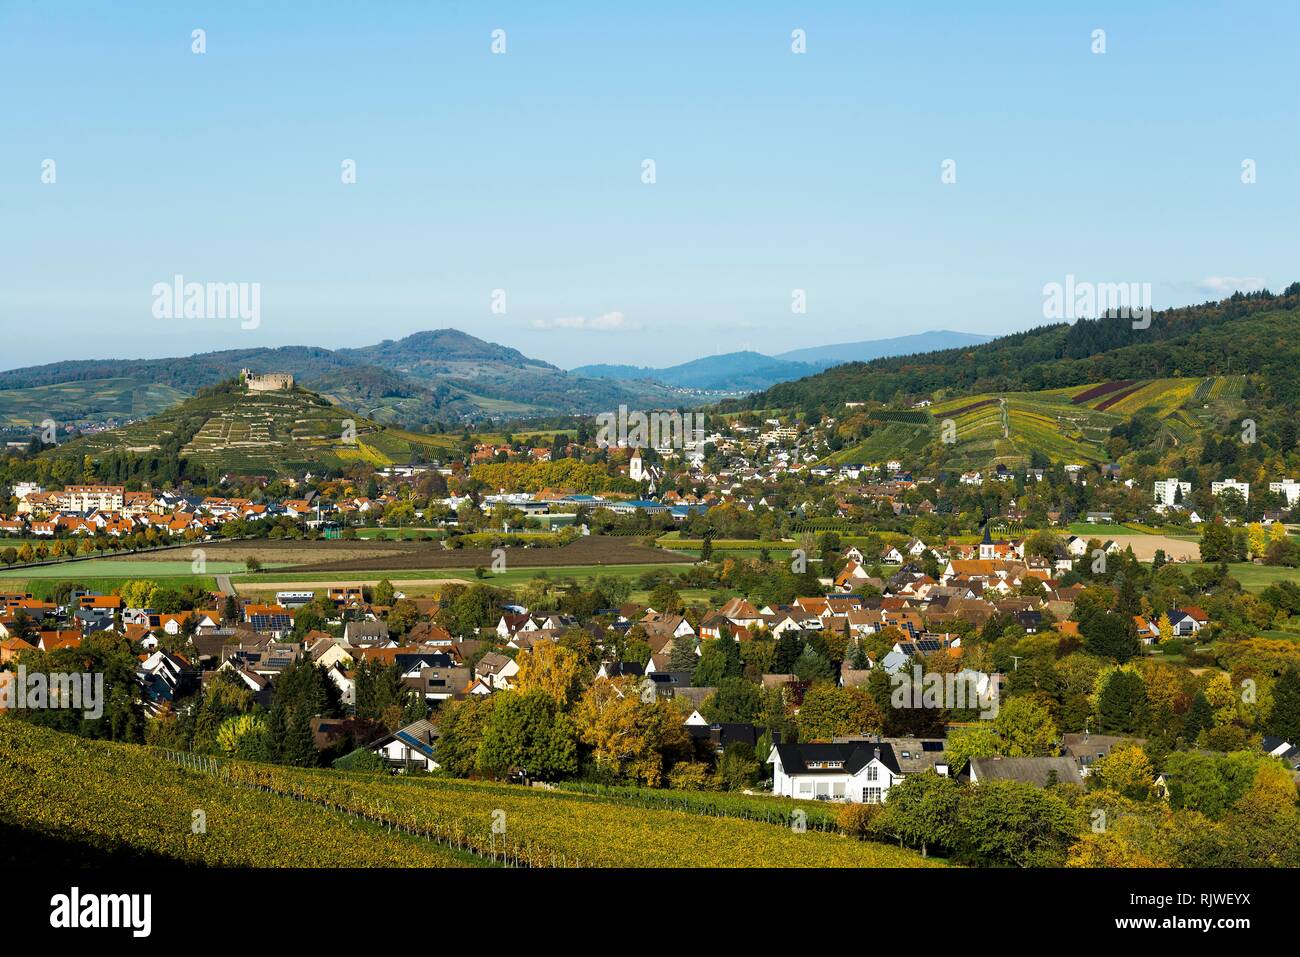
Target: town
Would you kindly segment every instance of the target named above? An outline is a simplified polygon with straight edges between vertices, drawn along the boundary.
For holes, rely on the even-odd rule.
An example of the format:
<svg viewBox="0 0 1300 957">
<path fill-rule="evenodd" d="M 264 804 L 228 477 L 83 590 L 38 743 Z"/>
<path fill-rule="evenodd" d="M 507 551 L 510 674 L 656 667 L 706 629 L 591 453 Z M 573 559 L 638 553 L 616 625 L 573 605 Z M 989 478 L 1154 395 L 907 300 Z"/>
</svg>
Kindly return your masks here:
<svg viewBox="0 0 1300 957">
<path fill-rule="evenodd" d="M 25 671 L 97 671 L 109 676 L 107 721 L 85 725 L 69 711 L 12 711 L 30 721 L 185 753 L 301 767 L 477 779 L 577 791 L 623 787 L 705 796 L 726 793 L 839 807 L 827 827 L 972 863 L 1197 863 L 1185 848 L 1153 846 L 1136 823 L 1095 831 L 1063 823 L 1027 844 L 990 853 L 967 844 L 957 818 L 919 827 L 923 802 L 1008 788 L 1032 794 L 1035 824 L 1093 814 L 1221 828 L 1213 854 L 1229 854 L 1243 814 L 1213 795 L 1245 760 L 1266 788 L 1272 766 L 1300 781 L 1300 682 L 1293 642 L 1279 639 L 1300 609 L 1300 587 L 1284 576 L 1251 593 L 1232 569 L 1294 568 L 1298 555 L 1288 530 L 1300 485 L 1289 477 L 1263 482 L 1221 477 L 1226 465 L 1182 456 L 1131 471 L 1117 464 L 1055 463 L 920 475 L 900 460 L 824 465 L 839 434 L 835 418 L 723 416 L 661 448 L 611 443 L 614 433 L 590 426 L 483 442 L 465 433 L 443 460 L 285 475 L 214 474 L 212 484 L 93 481 L 93 466 L 63 485 L 46 459 L 20 453 L 9 460 L 10 490 L 0 561 L 26 587 L 0 596 L 0 681 Z M 1271 837 L 1267 860 L 1291 861 L 1291 845 Z M 266 388 L 293 389 L 286 376 Z"/>
</svg>

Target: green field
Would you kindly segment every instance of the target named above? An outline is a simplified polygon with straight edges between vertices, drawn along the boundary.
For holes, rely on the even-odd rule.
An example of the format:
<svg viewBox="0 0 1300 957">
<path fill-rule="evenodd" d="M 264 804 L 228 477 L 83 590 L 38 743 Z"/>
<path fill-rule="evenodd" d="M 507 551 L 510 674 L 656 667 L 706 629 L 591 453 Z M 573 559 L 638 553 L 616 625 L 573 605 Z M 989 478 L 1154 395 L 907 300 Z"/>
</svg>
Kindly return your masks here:
<svg viewBox="0 0 1300 957">
<path fill-rule="evenodd" d="M 1300 585 L 1300 568 L 1292 568 L 1258 565 L 1251 563 L 1232 563 L 1227 566 L 1231 576 L 1241 583 L 1244 590 L 1256 593 L 1261 592 L 1274 582 L 1290 581 Z M 1189 569 L 1214 567 L 1201 563 L 1189 563 L 1183 567 Z"/>
<path fill-rule="evenodd" d="M 104 580 L 118 580 L 148 578 L 194 577 L 192 561 L 150 561 L 104 558 L 33 567 L 16 567 L 0 571 L 0 579 L 49 579 L 80 580 L 88 577 Z M 206 565 L 207 575 L 244 572 L 246 568 L 244 562 L 222 561 L 209 561 Z"/>
<path fill-rule="evenodd" d="M 283 573 L 272 570 L 257 574 L 239 574 L 230 576 L 233 583 L 256 589 L 260 580 L 272 583 L 317 582 L 344 583 L 387 579 L 411 597 L 436 592 L 437 586 L 400 587 L 403 581 L 434 581 L 457 579 L 468 583 L 479 582 L 499 588 L 516 588 L 538 577 L 545 577 L 552 581 L 572 579 L 581 585 L 587 585 L 598 577 L 624 578 L 633 581 L 647 571 L 663 570 L 674 574 L 690 566 L 680 563 L 658 564 L 554 566 L 515 568 L 495 575 L 488 569 L 481 580 L 472 568 L 451 568 L 329 572 L 303 572 Z M 710 596 L 709 590 L 690 588 L 680 592 L 685 601 L 704 601 Z M 633 587 L 630 600 L 644 602 L 650 591 Z"/>
<path fill-rule="evenodd" d="M 127 578 L 99 578 L 69 575 L 59 578 L 53 577 L 27 580 L 12 578 L 0 579 L 0 592 L 15 591 L 29 591 L 38 599 L 49 599 L 59 582 L 72 582 L 85 587 L 96 593 L 107 594 L 121 587 Z M 187 585 L 196 584 L 210 591 L 216 591 L 217 583 L 213 576 L 158 577 L 141 575 L 140 578 L 147 578 L 164 587 L 177 588 Z"/>
<path fill-rule="evenodd" d="M 1099 523 L 1075 522 L 1068 526 L 1069 532 L 1074 535 L 1087 538 L 1107 536 L 1143 534 L 1144 533 L 1126 525 L 1111 523 Z"/>
</svg>

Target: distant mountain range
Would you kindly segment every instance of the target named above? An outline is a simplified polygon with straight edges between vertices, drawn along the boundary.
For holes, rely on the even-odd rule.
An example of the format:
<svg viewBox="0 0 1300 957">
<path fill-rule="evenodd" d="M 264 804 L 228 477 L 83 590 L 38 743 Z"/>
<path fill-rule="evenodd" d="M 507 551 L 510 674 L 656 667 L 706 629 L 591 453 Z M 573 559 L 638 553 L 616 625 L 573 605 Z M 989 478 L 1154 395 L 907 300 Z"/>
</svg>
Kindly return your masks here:
<svg viewBox="0 0 1300 957">
<path fill-rule="evenodd" d="M 879 358 L 894 357 L 977 345 L 993 340 L 990 336 L 945 330 L 937 330 L 889 338 L 802 348 L 778 354 L 775 358 L 791 362 L 816 364 L 823 368 L 847 362 L 864 362 Z"/>
<path fill-rule="evenodd" d="M 238 376 L 240 370 L 293 373 L 298 384 L 379 423 L 453 427 L 482 420 L 591 413 L 619 407 L 673 407 L 703 400 L 655 382 L 624 383 L 578 376 L 504 346 L 485 341 L 451 328 L 424 332 L 362 348 L 334 350 L 303 346 L 227 350 L 184 357 L 132 360 L 75 360 L 0 372 L 0 427 L 33 428 L 46 418 L 81 424 L 110 423 L 156 415 L 203 388 Z"/>
<path fill-rule="evenodd" d="M 863 356 L 891 355 L 984 339 L 960 333 L 935 332 L 893 339 L 819 347 L 773 357 L 751 352 L 705 357 L 664 370 L 616 365 L 586 366 L 569 371 L 451 328 L 421 332 L 365 347 L 335 350 L 309 346 L 237 349 L 162 359 L 66 361 L 0 372 L 0 427 L 32 429 L 46 418 L 83 425 L 108 425 L 159 414 L 200 389 L 236 377 L 241 370 L 293 373 L 298 384 L 353 412 L 383 424 L 451 428 L 484 420 L 589 414 L 625 405 L 635 408 L 695 406 L 711 399 L 706 393 L 744 394 L 818 373 L 829 366 Z"/>
<path fill-rule="evenodd" d="M 892 338 L 826 345 L 799 349 L 771 356 L 751 351 L 743 351 L 704 357 L 669 367 L 660 368 L 611 364 L 584 365 L 570 370 L 574 375 L 623 381 L 649 381 L 687 389 L 734 392 L 759 391 L 780 383 L 813 375 L 837 364 L 977 345 L 991 340 L 989 336 L 940 330 Z"/>
</svg>

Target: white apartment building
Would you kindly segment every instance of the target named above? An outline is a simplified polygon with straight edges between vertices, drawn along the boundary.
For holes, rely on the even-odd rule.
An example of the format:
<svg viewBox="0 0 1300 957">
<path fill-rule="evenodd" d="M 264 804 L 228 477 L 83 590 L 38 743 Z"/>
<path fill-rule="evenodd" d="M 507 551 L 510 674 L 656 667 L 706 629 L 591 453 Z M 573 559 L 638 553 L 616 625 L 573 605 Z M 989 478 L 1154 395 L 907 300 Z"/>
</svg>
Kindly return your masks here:
<svg viewBox="0 0 1300 957">
<path fill-rule="evenodd" d="M 1244 500 L 1249 500 L 1249 483 L 1244 483 L 1236 480 L 1228 479 L 1230 480 L 1216 481 L 1212 483 L 1212 494 L 1217 497 L 1223 492 L 1230 490 L 1235 490 L 1239 492 Z"/>
<path fill-rule="evenodd" d="M 122 511 L 125 503 L 125 486 L 93 485 L 70 485 L 57 494 L 58 507 L 67 511 L 87 512 L 97 509 L 105 511 Z"/>
<path fill-rule="evenodd" d="M 1191 491 L 1191 482 L 1181 482 L 1174 477 L 1163 481 L 1155 481 L 1154 486 L 1154 501 L 1165 506 L 1172 506 L 1176 504 L 1181 490 L 1181 499 L 1185 502 Z"/>
<path fill-rule="evenodd" d="M 1279 493 L 1285 495 L 1289 507 L 1294 507 L 1300 495 L 1300 482 L 1290 479 L 1286 479 L 1279 482 L 1271 482 L 1268 487 L 1270 492 Z"/>
</svg>

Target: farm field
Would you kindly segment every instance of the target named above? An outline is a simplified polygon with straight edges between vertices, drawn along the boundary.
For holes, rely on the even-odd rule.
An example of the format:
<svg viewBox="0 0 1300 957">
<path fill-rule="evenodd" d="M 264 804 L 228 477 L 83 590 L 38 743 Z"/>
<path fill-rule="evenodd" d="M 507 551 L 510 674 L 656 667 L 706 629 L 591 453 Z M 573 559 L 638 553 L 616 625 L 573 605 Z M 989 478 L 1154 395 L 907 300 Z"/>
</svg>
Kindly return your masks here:
<svg viewBox="0 0 1300 957">
<path fill-rule="evenodd" d="M 1193 440 L 1198 432 L 1233 412 L 1239 403 L 1245 377 L 1228 377 L 1121 380 L 1033 392 L 983 393 L 945 399 L 924 410 L 878 410 L 869 416 L 878 424 L 872 435 L 857 445 L 842 449 L 822 460 L 822 464 L 877 463 L 892 458 L 914 465 L 930 444 L 940 439 L 943 421 L 951 420 L 956 429 L 956 442 L 943 451 L 943 462 L 951 467 L 984 468 L 999 464 L 1022 465 L 1035 450 L 1057 463 L 1103 463 L 1111 459 L 1104 445 L 1113 427 L 1140 413 L 1154 416 L 1164 424 L 1164 441 L 1177 444 Z"/>
<path fill-rule="evenodd" d="M 1124 535 L 1108 535 L 1107 538 L 1113 540 L 1121 550 L 1131 547 L 1136 558 L 1148 562 L 1154 559 L 1156 550 L 1163 550 L 1167 558 L 1172 561 L 1198 562 L 1200 558 L 1199 541 L 1176 538 L 1160 535 L 1128 534 Z"/>
<path fill-rule="evenodd" d="M 26 591 L 41 599 L 48 599 L 61 582 L 71 582 L 96 592 L 107 594 L 121 588 L 124 583 L 131 578 L 147 578 L 164 587 L 175 588 L 194 584 L 211 591 L 218 589 L 214 575 L 170 577 L 141 574 L 116 577 L 87 577 L 71 574 L 62 576 L 42 578 L 0 577 L 0 591 Z"/>
<path fill-rule="evenodd" d="M 232 576 L 232 584 L 242 594 L 255 594 L 293 588 L 323 589 L 337 584 L 374 585 L 386 578 L 409 596 L 421 596 L 434 593 L 443 585 L 450 583 L 468 583 L 478 581 L 496 587 L 508 588 L 517 587 L 543 574 L 554 581 L 570 578 L 584 584 L 598 577 L 617 577 L 635 580 L 648 571 L 673 570 L 681 563 L 604 566 L 589 565 L 511 568 L 501 573 L 487 572 L 481 580 L 472 568 L 423 569 L 345 573 L 331 577 L 306 572 L 289 575 L 282 573 Z M 709 592 L 699 589 L 684 589 L 680 591 L 685 600 L 703 600 Z M 648 590 L 633 589 L 632 600 L 643 600 L 648 594 Z"/>
<path fill-rule="evenodd" d="M 440 543 L 394 542 L 375 543 L 373 547 L 387 551 L 383 555 L 334 558 L 329 547 L 320 552 L 311 552 L 293 571 L 312 571 L 401 570 L 415 568 L 472 568 L 480 565 L 490 566 L 493 560 L 493 548 L 446 549 Z M 587 536 L 564 546 L 531 548 L 505 547 L 506 567 L 563 567 L 581 565 L 665 564 L 691 562 L 690 557 L 617 537 Z M 302 543 L 287 543 L 286 546 L 298 545 L 298 549 L 288 549 L 283 561 L 293 561 L 288 555 L 302 555 Z M 312 545 L 334 546 L 334 542 L 312 543 Z M 356 544 L 341 542 L 344 546 Z"/>
<path fill-rule="evenodd" d="M 51 418 L 61 423 L 145 418 L 160 413 L 186 398 L 187 394 L 164 384 L 139 382 L 129 378 L 110 378 L 86 381 L 74 381 L 16 389 L 0 390 L 0 427 L 36 427 L 44 420 Z"/>
<path fill-rule="evenodd" d="M 714 550 L 741 551 L 752 551 L 757 552 L 765 548 L 772 550 L 794 547 L 797 543 L 792 539 L 765 541 L 754 539 L 714 539 L 713 544 Z M 666 535 L 656 540 L 661 547 L 667 548 L 698 551 L 703 545 L 703 539 L 694 539 L 676 538 Z"/>
</svg>

